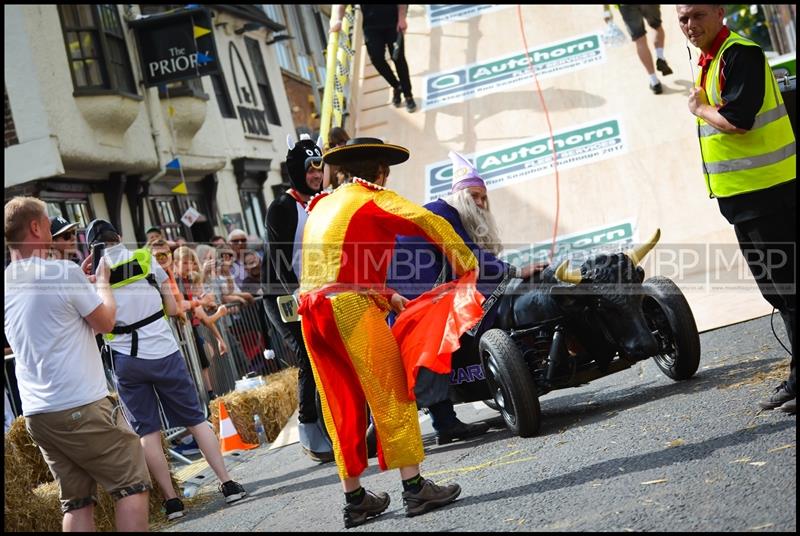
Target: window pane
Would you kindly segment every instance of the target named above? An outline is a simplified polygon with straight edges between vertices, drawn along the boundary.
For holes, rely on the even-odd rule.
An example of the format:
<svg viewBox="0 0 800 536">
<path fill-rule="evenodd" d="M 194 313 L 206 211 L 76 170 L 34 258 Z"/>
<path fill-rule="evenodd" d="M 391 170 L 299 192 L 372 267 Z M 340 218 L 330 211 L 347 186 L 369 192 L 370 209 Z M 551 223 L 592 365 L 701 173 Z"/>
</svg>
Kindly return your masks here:
<svg viewBox="0 0 800 536">
<path fill-rule="evenodd" d="M 95 27 L 94 19 L 92 13 L 92 5 L 77 5 L 78 27 L 85 28 L 91 28 Z"/>
<path fill-rule="evenodd" d="M 99 87 L 104 85 L 99 61 L 94 60 L 86 60 L 85 62 L 87 77 L 88 75 L 88 86 L 97 86 Z"/>
<path fill-rule="evenodd" d="M 216 98 L 222 117 L 229 118 L 235 118 L 236 115 L 225 84 L 224 76 L 221 74 L 212 74 L 211 78 L 215 93 Z"/>
<path fill-rule="evenodd" d="M 82 53 L 84 58 L 96 58 L 99 56 L 96 45 L 96 41 L 94 36 L 94 32 L 80 32 L 80 49 Z"/>
<path fill-rule="evenodd" d="M 48 217 L 52 217 L 57 216 L 63 217 L 62 210 L 60 204 L 56 202 L 47 202 L 46 204 Z"/>
<path fill-rule="evenodd" d="M 67 32 L 67 43 L 68 51 L 70 58 L 76 59 L 82 57 L 81 47 L 80 43 L 78 39 L 78 34 L 74 32 Z"/>
<path fill-rule="evenodd" d="M 252 205 L 251 194 L 247 191 L 243 196 L 243 208 L 247 230 L 247 234 L 253 234 L 255 231 L 257 226 L 256 226 L 252 209 Z"/>
<path fill-rule="evenodd" d="M 73 61 L 72 64 L 72 69 L 75 81 L 75 85 L 78 87 L 86 87 L 88 84 L 85 73 L 83 61 Z"/>
<path fill-rule="evenodd" d="M 290 51 L 288 43 L 284 41 L 284 42 L 277 43 L 277 52 L 279 65 L 283 68 L 292 72 L 296 72 L 291 51 Z"/>
<path fill-rule="evenodd" d="M 123 36 L 118 16 L 116 5 L 101 5 L 100 10 L 102 14 L 103 26 L 106 31 L 111 32 L 120 37 Z"/>
<path fill-rule="evenodd" d="M 255 227 L 257 236 L 264 237 L 264 230 L 265 218 L 263 217 L 261 205 L 260 200 L 260 194 L 253 194 L 253 198 L 251 202 L 252 207 L 254 216 L 256 223 Z"/>
<path fill-rule="evenodd" d="M 78 23 L 77 6 L 73 5 L 61 5 L 60 7 L 62 14 L 64 22 L 65 28 L 74 28 L 78 27 Z"/>
</svg>

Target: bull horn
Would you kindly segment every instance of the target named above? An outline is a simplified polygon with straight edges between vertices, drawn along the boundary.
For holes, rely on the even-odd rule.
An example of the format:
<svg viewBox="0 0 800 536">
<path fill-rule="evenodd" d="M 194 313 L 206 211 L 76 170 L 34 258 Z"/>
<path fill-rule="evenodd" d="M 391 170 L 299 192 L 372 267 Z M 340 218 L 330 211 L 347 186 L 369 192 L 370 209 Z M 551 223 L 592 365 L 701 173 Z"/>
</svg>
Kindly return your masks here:
<svg viewBox="0 0 800 536">
<path fill-rule="evenodd" d="M 656 244 L 660 238 L 660 228 L 657 228 L 653 235 L 647 242 L 642 244 L 627 251 L 626 254 L 631 260 L 636 267 Z"/>
<path fill-rule="evenodd" d="M 560 264 L 555 273 L 555 277 L 560 281 L 578 285 L 582 280 L 582 276 L 579 269 L 569 269 L 569 260 L 565 260 Z"/>
</svg>

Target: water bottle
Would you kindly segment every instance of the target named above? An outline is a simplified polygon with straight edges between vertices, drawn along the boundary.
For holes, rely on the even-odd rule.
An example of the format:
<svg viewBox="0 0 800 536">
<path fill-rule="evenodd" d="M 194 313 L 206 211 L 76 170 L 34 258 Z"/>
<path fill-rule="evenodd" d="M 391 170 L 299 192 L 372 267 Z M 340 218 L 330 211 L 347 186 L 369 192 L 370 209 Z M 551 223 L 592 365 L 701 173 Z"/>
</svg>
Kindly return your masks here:
<svg viewBox="0 0 800 536">
<path fill-rule="evenodd" d="M 256 434 L 257 434 L 259 445 L 263 445 L 267 444 L 267 440 L 265 432 L 260 416 L 257 413 L 254 417 L 254 425 Z"/>
</svg>

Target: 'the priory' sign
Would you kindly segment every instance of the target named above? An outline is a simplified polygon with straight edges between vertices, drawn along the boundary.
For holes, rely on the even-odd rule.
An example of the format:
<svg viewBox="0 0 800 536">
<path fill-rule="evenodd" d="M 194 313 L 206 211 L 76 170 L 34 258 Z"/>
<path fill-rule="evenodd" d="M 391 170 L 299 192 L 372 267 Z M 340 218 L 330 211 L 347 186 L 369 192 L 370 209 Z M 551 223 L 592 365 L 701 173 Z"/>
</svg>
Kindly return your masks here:
<svg viewBox="0 0 800 536">
<path fill-rule="evenodd" d="M 150 16 L 132 21 L 128 23 L 135 29 L 144 81 L 147 87 L 218 73 L 220 69 L 209 13 L 203 8 L 179 9 L 163 14 Z"/>
</svg>

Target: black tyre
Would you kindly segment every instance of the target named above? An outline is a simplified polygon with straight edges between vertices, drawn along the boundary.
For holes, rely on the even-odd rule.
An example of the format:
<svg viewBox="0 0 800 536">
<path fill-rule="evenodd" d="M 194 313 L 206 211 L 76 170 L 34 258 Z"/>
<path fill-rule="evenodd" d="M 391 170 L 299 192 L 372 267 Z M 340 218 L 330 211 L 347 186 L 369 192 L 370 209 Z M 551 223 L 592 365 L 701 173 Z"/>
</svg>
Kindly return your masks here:
<svg viewBox="0 0 800 536">
<path fill-rule="evenodd" d="M 540 406 L 536 386 L 519 349 L 505 332 L 499 329 L 491 329 L 482 336 L 479 345 L 481 359 L 488 385 L 500 412 L 509 430 L 521 437 L 532 437 L 538 432 L 540 424 Z"/>
<path fill-rule="evenodd" d="M 643 284 L 645 294 L 643 308 L 648 324 L 653 331 L 657 331 L 657 338 L 661 347 L 660 352 L 652 358 L 662 372 L 673 380 L 684 380 L 692 377 L 699 367 L 701 352 L 699 335 L 691 309 L 679 287 L 669 278 L 657 276 L 645 280 Z"/>
<path fill-rule="evenodd" d="M 495 401 L 494 399 L 490 399 L 486 400 L 483 400 L 483 402 L 486 406 L 495 411 L 500 411 L 500 407 L 499 406 Z"/>
</svg>

